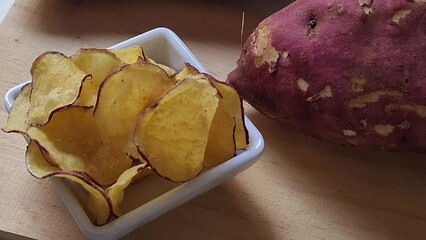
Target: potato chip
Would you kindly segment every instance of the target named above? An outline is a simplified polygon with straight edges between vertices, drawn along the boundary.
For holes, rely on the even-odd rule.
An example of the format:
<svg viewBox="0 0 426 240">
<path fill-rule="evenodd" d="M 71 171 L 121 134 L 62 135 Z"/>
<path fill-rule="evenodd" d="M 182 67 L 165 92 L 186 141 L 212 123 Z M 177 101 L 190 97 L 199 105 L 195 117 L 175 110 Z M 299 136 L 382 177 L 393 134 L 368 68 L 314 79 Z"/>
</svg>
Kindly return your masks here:
<svg viewBox="0 0 426 240">
<path fill-rule="evenodd" d="M 212 83 L 218 90 L 220 95 L 222 95 L 221 101 L 225 102 L 225 104 L 230 112 L 234 115 L 236 123 L 235 137 L 237 149 L 241 150 L 246 148 L 248 143 L 248 135 L 247 130 L 245 125 L 244 112 L 242 100 L 238 94 L 234 89 L 224 82 L 218 81 L 213 77 L 205 73 L 201 73 L 194 67 L 188 63 L 186 63 L 186 66 L 177 74 L 171 79 L 175 82 L 178 82 L 185 78 L 189 76 L 196 76 L 200 77 L 202 76 L 208 78 Z"/>
<path fill-rule="evenodd" d="M 40 179 L 48 177 L 62 171 L 59 167 L 51 165 L 46 159 L 43 154 L 42 150 L 36 141 L 32 140 L 31 140 L 27 147 L 25 156 L 26 164 L 27 169 L 29 173 L 35 177 Z"/>
<path fill-rule="evenodd" d="M 113 53 L 122 61 L 127 64 L 131 64 L 139 62 L 139 58 L 143 58 L 143 50 L 140 45 L 136 45 L 121 49 L 114 49 L 108 50 Z"/>
<path fill-rule="evenodd" d="M 217 96 L 217 91 L 207 79 L 199 79 L 193 80 L 188 78 L 183 80 L 159 99 L 157 103 L 145 111 L 139 119 L 135 129 L 134 140 L 139 152 L 143 155 L 154 171 L 166 178 L 176 182 L 181 182 L 189 180 L 197 176 L 203 169 L 204 155 L 208 139 L 210 126 L 216 110 L 219 100 Z"/>
<path fill-rule="evenodd" d="M 191 75 L 196 75 L 201 73 L 194 67 L 188 63 L 186 63 L 184 68 L 178 73 L 176 74 L 172 77 L 172 81 L 176 83 L 182 80 Z"/>
<path fill-rule="evenodd" d="M 80 95 L 74 105 L 83 106 L 94 106 L 96 102 L 98 90 L 101 83 L 105 78 L 119 68 L 123 63 L 112 53 L 104 49 L 81 49 L 75 54 L 71 58 L 80 70 L 87 74 L 89 74 L 93 77 L 84 81 L 82 89 Z"/>
<path fill-rule="evenodd" d="M 207 168 L 211 168 L 218 165 L 235 156 L 236 145 L 235 142 L 235 119 L 232 113 L 228 109 L 227 100 L 223 100 L 223 97 L 220 97 L 219 103 L 211 125 L 209 138 L 206 150 L 204 166 Z M 173 78 L 174 82 L 178 82 L 188 77 L 192 79 L 209 78 L 215 86 L 219 83 L 212 77 L 199 72 L 196 68 L 186 62 L 186 66 L 177 74 Z"/>
<path fill-rule="evenodd" d="M 151 170 L 148 168 L 146 163 L 140 164 L 132 167 L 123 172 L 114 184 L 108 188 L 106 190 L 108 196 L 111 201 L 113 207 L 113 211 L 115 215 L 120 216 L 123 214 L 120 208 L 120 205 L 124 197 L 124 190 L 132 183 L 134 178 L 146 176 L 150 174 Z"/>
<path fill-rule="evenodd" d="M 124 146 L 104 135 L 94 119 L 92 113 L 92 109 L 85 107 L 70 106 L 59 110 L 54 113 L 50 122 L 44 126 L 38 127 L 32 127 L 28 129 L 27 133 L 30 138 L 36 140 L 47 151 L 49 155 L 58 165 L 62 169 L 68 171 L 78 171 L 85 172 L 102 185 L 108 185 L 114 183 L 121 174 L 123 172 L 131 166 L 132 161 L 128 158 L 123 150 Z"/>
<path fill-rule="evenodd" d="M 71 59 L 60 53 L 56 52 L 47 52 L 36 59 L 33 64 L 31 69 L 32 79 L 32 89 L 30 95 L 30 105 L 28 113 L 28 119 L 31 125 L 43 125 L 48 122 L 53 112 L 58 109 L 73 104 L 77 99 L 80 93 L 83 81 L 90 76 L 87 75 L 78 68 Z"/>
<path fill-rule="evenodd" d="M 235 119 L 228 109 L 224 102 L 220 100 L 214 117 L 211 124 L 210 129 L 205 155 L 204 166 L 207 168 L 211 168 L 216 166 L 230 159 L 235 156 L 236 146 L 234 137 L 235 125 Z"/>
<path fill-rule="evenodd" d="M 21 91 L 15 100 L 8 117 L 6 124 L 2 129 L 3 131 L 8 133 L 12 132 L 21 133 L 25 133 L 29 126 L 27 120 L 27 114 L 29 109 L 30 103 L 29 97 L 32 86 L 28 83 L 21 88 Z"/>
<path fill-rule="evenodd" d="M 146 177 L 147 177 L 153 174 L 154 173 L 151 168 L 151 167 L 147 165 L 148 166 L 144 168 L 143 171 L 138 172 L 138 174 L 132 178 L 132 180 L 130 184 L 135 184 L 139 182 Z M 147 164 L 146 162 L 142 161 L 142 164 Z"/>
<path fill-rule="evenodd" d="M 230 112 L 234 115 L 235 119 L 235 134 L 236 148 L 239 150 L 246 149 L 248 142 L 248 132 L 245 125 L 245 121 L 243 112 L 244 112 L 242 100 L 238 94 L 235 89 L 234 89 L 224 82 L 220 82 L 207 74 L 203 74 L 207 76 L 218 90 L 222 97 L 221 99 L 227 107 Z"/>
<path fill-rule="evenodd" d="M 224 101 L 227 107 L 234 116 L 236 120 L 236 130 L 235 135 L 237 147 L 238 151 L 239 150 L 245 149 L 248 143 L 248 135 L 246 127 L 244 118 L 242 100 L 238 94 L 234 89 L 224 82 L 218 81 L 213 77 L 205 73 L 201 73 L 194 67 L 187 62 L 186 65 L 179 73 L 172 77 L 173 82 L 178 82 L 189 76 L 202 76 L 208 78 L 214 85 L 218 90 L 220 95 L 222 95 L 221 101 Z"/>
<path fill-rule="evenodd" d="M 146 56 L 145 55 L 145 61 L 146 59 L 147 63 L 149 63 L 157 66 L 164 70 L 167 74 L 167 75 L 171 77 L 172 76 L 176 74 L 176 71 L 172 68 L 163 64 L 159 63 L 158 63 L 152 59 Z"/>
<path fill-rule="evenodd" d="M 70 172 L 64 171 L 64 172 L 54 175 L 54 177 L 65 178 L 74 182 L 78 184 L 86 190 L 88 195 L 85 200 L 86 204 L 84 204 L 89 217 L 94 225 L 104 225 L 113 215 L 112 210 L 112 206 L 111 202 L 106 193 L 103 189 L 94 182 L 88 179 L 87 177 L 76 172 Z"/>
<path fill-rule="evenodd" d="M 48 151 L 42 147 L 40 145 L 40 149 L 45 160 L 51 165 L 55 167 L 58 167 L 58 165 L 55 161 L 55 160 L 50 157 Z M 31 140 L 30 138 L 29 140 Z"/>
<path fill-rule="evenodd" d="M 116 72 L 105 80 L 102 84 L 99 91 L 97 103 L 94 112 L 94 116 L 99 125 L 107 135 L 119 141 L 125 142 L 128 146 L 125 151 L 135 158 L 140 158 L 133 143 L 132 135 L 136 122 L 137 117 L 142 111 L 153 103 L 167 90 L 171 88 L 173 84 L 163 70 L 156 66 L 151 64 L 140 64 L 125 65 L 121 70 Z"/>
<path fill-rule="evenodd" d="M 110 217 L 112 206 L 104 190 L 88 179 L 84 176 L 77 172 L 72 172 L 64 171 L 58 167 L 55 167 L 51 165 L 45 160 L 39 145 L 35 141 L 31 140 L 27 148 L 26 155 L 26 163 L 27 169 L 35 178 L 44 178 L 53 176 L 62 178 L 66 178 L 81 185 L 88 193 L 86 208 L 88 206 L 89 214 L 95 224 L 101 225 L 107 222 Z"/>
</svg>

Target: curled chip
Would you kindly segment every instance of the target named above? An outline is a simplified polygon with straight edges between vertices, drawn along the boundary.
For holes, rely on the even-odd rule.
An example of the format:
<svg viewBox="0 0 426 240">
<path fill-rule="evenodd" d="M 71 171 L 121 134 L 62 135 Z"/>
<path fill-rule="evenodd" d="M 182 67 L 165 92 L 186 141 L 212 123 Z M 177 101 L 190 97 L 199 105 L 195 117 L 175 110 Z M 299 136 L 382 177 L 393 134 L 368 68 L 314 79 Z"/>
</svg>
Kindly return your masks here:
<svg viewBox="0 0 426 240">
<path fill-rule="evenodd" d="M 172 81 L 176 83 L 182 80 L 191 75 L 196 75 L 201 74 L 197 69 L 188 63 L 186 63 L 184 68 L 178 73 L 176 74 L 172 77 Z"/>
<path fill-rule="evenodd" d="M 41 148 L 36 141 L 32 140 L 31 140 L 27 147 L 25 157 L 26 163 L 26 167 L 29 173 L 35 177 L 40 179 L 45 178 L 51 176 L 60 172 L 62 172 L 62 169 L 49 163 L 42 153 L 42 149 Z"/>
<path fill-rule="evenodd" d="M 65 178 L 79 184 L 79 185 L 85 189 L 88 195 L 87 195 L 85 200 L 86 204 L 84 205 L 85 209 L 88 213 L 90 220 L 96 225 L 104 225 L 113 216 L 112 211 L 112 206 L 111 202 L 106 193 L 97 183 L 92 181 L 85 176 L 75 172 L 64 171 L 64 172 L 54 175 L 54 177 Z"/>
<path fill-rule="evenodd" d="M 90 217 L 95 224 L 100 225 L 105 224 L 111 216 L 112 205 L 104 190 L 95 183 L 83 175 L 78 172 L 68 171 L 63 171 L 61 168 L 50 165 L 45 159 L 42 153 L 40 146 L 33 140 L 31 140 L 27 148 L 26 155 L 26 163 L 27 169 L 35 178 L 44 178 L 53 176 L 68 179 L 79 184 L 87 191 L 88 195 L 86 199 L 87 203 L 86 206 Z"/>
<path fill-rule="evenodd" d="M 133 64 L 139 62 L 139 58 L 143 58 L 144 57 L 143 50 L 140 45 L 136 45 L 121 49 L 114 49 L 108 50 L 117 56 L 121 61 L 127 64 Z"/>
<path fill-rule="evenodd" d="M 82 88 L 81 93 L 74 105 L 83 106 L 94 106 L 96 102 L 98 90 L 101 83 L 105 78 L 120 67 L 123 63 L 112 53 L 104 49 L 81 49 L 75 54 L 71 58 L 80 70 L 87 74 L 89 74 L 93 77 L 85 80 Z"/>
<path fill-rule="evenodd" d="M 111 201 L 112 205 L 113 213 L 117 216 L 121 216 L 122 212 L 120 208 L 120 205 L 124 197 L 124 190 L 132 183 L 135 178 L 142 178 L 151 174 L 151 170 L 145 162 L 144 164 L 140 164 L 132 167 L 123 172 L 117 180 L 113 185 L 106 189 L 107 194 Z"/>
<path fill-rule="evenodd" d="M 32 87 L 30 83 L 28 83 L 21 88 L 21 91 L 15 100 L 14 104 L 11 109 L 10 113 L 8 117 L 6 125 L 2 129 L 3 131 L 8 133 L 12 132 L 21 133 L 25 133 L 29 126 L 27 120 L 27 115 L 30 104 L 29 95 L 30 97 L 30 92 Z"/>
<path fill-rule="evenodd" d="M 91 108 L 84 107 L 70 106 L 56 111 L 49 123 L 40 127 L 32 127 L 28 129 L 27 133 L 30 138 L 35 140 L 46 150 L 49 155 L 58 165 L 61 169 L 69 171 L 78 171 L 85 172 L 89 175 L 101 185 L 106 185 L 114 183 L 121 174 L 123 172 L 130 167 L 132 161 L 128 158 L 123 150 L 124 146 L 110 138 L 104 135 L 93 117 Z"/>
<path fill-rule="evenodd" d="M 157 66 L 164 70 L 167 74 L 167 75 L 171 77 L 172 76 L 176 74 L 176 71 L 172 68 L 163 64 L 159 63 L 158 63 L 154 60 L 150 58 L 145 55 L 144 56 L 144 57 L 147 63 L 149 63 Z"/>
<path fill-rule="evenodd" d="M 221 100 L 228 110 L 232 113 L 235 118 L 235 134 L 236 148 L 239 150 L 246 149 L 248 142 L 248 133 L 247 129 L 245 125 L 244 112 L 242 100 L 236 91 L 236 90 L 229 86 L 227 83 L 218 81 L 209 75 L 205 74 L 210 80 L 218 90 L 221 96 L 222 96 Z"/>
<path fill-rule="evenodd" d="M 204 77 L 209 79 L 212 83 L 218 90 L 220 95 L 222 96 L 220 100 L 222 102 L 235 118 L 235 134 L 236 148 L 239 150 L 246 149 L 248 142 L 248 135 L 247 130 L 245 124 L 243 104 L 242 100 L 238 93 L 230 86 L 227 83 L 218 81 L 213 77 L 205 73 L 201 73 L 194 67 L 187 62 L 186 65 L 179 73 L 172 77 L 172 79 L 175 83 L 180 81 L 184 79 L 189 76 L 196 77 Z"/>
<path fill-rule="evenodd" d="M 235 119 L 231 113 L 227 108 L 222 100 L 220 100 L 213 119 L 211 125 L 209 133 L 208 142 L 206 149 L 204 163 L 205 168 L 211 168 L 216 166 L 230 159 L 235 156 L 236 146 L 234 137 L 235 129 Z"/>
<path fill-rule="evenodd" d="M 139 155 L 133 143 L 132 134 L 136 124 L 137 116 L 146 108 L 152 104 L 167 90 L 171 88 L 173 84 L 163 70 L 155 65 L 139 63 L 137 64 L 127 65 L 104 80 L 99 90 L 97 103 L 94 112 L 94 116 L 97 123 L 101 128 L 104 133 L 128 146 L 124 150 L 134 158 L 138 158 Z"/>
<path fill-rule="evenodd" d="M 28 120 L 31 125 L 43 125 L 48 122 L 53 112 L 60 108 L 71 105 L 76 101 L 80 93 L 83 81 L 90 76 L 81 71 L 74 63 L 71 59 L 60 53 L 56 52 L 47 52 L 36 59 L 33 64 L 31 69 L 32 79 L 32 89 L 30 95 L 30 105 L 28 113 Z"/>
<path fill-rule="evenodd" d="M 203 170 L 204 156 L 209 134 L 209 129 L 217 107 L 219 100 L 217 96 L 217 91 L 207 79 L 191 79 L 187 78 L 179 82 L 179 84 L 165 94 L 150 108 L 139 118 L 137 125 L 135 129 L 134 140 L 138 150 L 151 166 L 159 175 L 176 182 L 181 182 L 189 180 L 195 177 Z"/>
<path fill-rule="evenodd" d="M 121 49 L 108 50 L 113 53 L 126 64 L 131 64 L 143 62 L 152 64 L 157 66 L 164 70 L 168 75 L 168 76 L 172 76 L 175 75 L 176 71 L 172 68 L 163 64 L 159 63 L 152 59 L 147 56 L 146 55 L 141 46 L 137 45 L 136 45 Z"/>
</svg>

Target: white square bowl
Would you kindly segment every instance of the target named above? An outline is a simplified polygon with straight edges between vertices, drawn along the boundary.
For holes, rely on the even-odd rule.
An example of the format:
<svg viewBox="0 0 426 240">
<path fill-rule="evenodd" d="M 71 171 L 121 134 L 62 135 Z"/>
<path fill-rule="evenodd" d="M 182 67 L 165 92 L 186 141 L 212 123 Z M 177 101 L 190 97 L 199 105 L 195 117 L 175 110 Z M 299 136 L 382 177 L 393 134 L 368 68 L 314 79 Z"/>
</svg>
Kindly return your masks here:
<svg viewBox="0 0 426 240">
<path fill-rule="evenodd" d="M 169 186 L 166 192 L 157 195 L 152 199 L 148 199 L 141 205 L 128 212 L 122 216 L 102 226 L 96 226 L 92 224 L 79 201 L 76 193 L 64 179 L 55 178 L 51 178 L 52 183 L 74 219 L 81 230 L 89 239 L 102 239 L 104 240 L 120 238 L 146 223 L 150 222 L 164 213 L 215 187 L 248 168 L 263 154 L 264 142 L 262 135 L 247 117 L 245 117 L 246 124 L 249 135 L 249 145 L 247 149 L 238 153 L 235 157 L 220 165 L 204 172 L 196 178 L 184 183 L 177 185 Z M 167 28 L 157 28 L 110 47 L 112 49 L 118 49 L 128 47 L 134 45 L 141 45 L 149 56 L 157 61 L 170 66 L 176 69 L 182 69 L 185 62 L 189 63 L 201 71 L 206 72 L 204 68 L 177 35 Z M 23 83 L 12 88 L 6 93 L 5 100 L 5 106 L 8 113 L 21 88 L 26 83 Z"/>
</svg>

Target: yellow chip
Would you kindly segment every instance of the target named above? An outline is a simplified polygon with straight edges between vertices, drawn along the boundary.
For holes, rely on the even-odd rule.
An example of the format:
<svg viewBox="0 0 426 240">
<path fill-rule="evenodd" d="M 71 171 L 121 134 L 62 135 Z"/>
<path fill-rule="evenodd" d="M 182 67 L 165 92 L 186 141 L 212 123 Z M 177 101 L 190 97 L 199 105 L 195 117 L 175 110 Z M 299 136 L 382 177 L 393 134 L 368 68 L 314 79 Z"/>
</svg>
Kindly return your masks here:
<svg viewBox="0 0 426 240">
<path fill-rule="evenodd" d="M 180 72 L 176 74 L 172 77 L 172 81 L 176 83 L 182 80 L 191 75 L 196 75 L 201 73 L 194 67 L 188 63 L 184 64 L 186 65 Z"/>
<path fill-rule="evenodd" d="M 136 45 L 125 48 L 109 50 L 109 51 L 113 53 L 126 64 L 143 63 L 143 62 L 152 64 L 157 66 L 164 70 L 167 74 L 168 76 L 172 76 L 175 75 L 176 71 L 172 68 L 163 64 L 159 63 L 158 63 L 154 60 L 146 56 L 146 55 L 141 46 L 137 45 Z"/>
<path fill-rule="evenodd" d="M 243 112 L 244 112 L 242 100 L 236 90 L 224 82 L 221 82 L 206 74 L 203 75 L 206 75 L 218 90 L 221 96 L 222 96 L 221 100 L 227 108 L 233 115 L 235 118 L 235 134 L 236 148 L 239 150 L 246 149 L 248 142 L 248 132 L 245 125 L 245 121 Z"/>
<path fill-rule="evenodd" d="M 86 210 L 91 221 L 96 225 L 103 225 L 107 223 L 109 219 L 113 216 L 112 211 L 112 205 L 105 191 L 94 182 L 87 178 L 87 177 L 76 172 L 65 172 L 54 175 L 54 177 L 65 178 L 74 182 L 78 184 L 86 190 L 88 195 L 86 198 L 83 206 Z"/>
<path fill-rule="evenodd" d="M 146 59 L 147 63 L 149 63 L 157 66 L 164 70 L 167 74 L 167 75 L 171 77 L 172 76 L 176 74 L 176 71 L 172 68 L 163 64 L 159 63 L 158 63 L 152 59 L 146 56 L 145 55 L 145 61 Z"/>
<path fill-rule="evenodd" d="M 120 67 L 123 63 L 112 53 L 106 50 L 102 49 L 81 49 L 75 54 L 71 58 L 80 70 L 87 74 L 89 74 L 93 77 L 84 81 L 81 93 L 74 105 L 83 106 L 94 106 L 96 102 L 98 90 L 101 83 L 104 79 Z"/>
<path fill-rule="evenodd" d="M 133 184 L 133 179 L 143 177 L 148 175 L 152 172 L 147 166 L 146 162 L 145 164 L 140 164 L 132 167 L 127 170 L 121 174 L 116 183 L 106 189 L 107 194 L 112 203 L 113 211 L 116 216 L 121 216 L 122 212 L 120 208 L 120 205 L 124 197 L 124 191 L 132 182 Z"/>
<path fill-rule="evenodd" d="M 143 171 L 138 172 L 138 174 L 132 178 L 131 184 L 135 184 L 139 182 L 146 177 L 152 175 L 154 173 L 151 168 L 151 167 L 148 166 L 144 168 Z M 142 163 L 145 164 L 147 163 Z"/>
<path fill-rule="evenodd" d="M 59 167 L 51 165 L 44 156 L 40 147 L 37 142 L 33 141 L 32 139 L 27 147 L 27 148 L 25 156 L 26 164 L 27 169 L 30 174 L 39 179 L 48 177 L 62 171 Z"/>
<path fill-rule="evenodd" d="M 140 158 L 133 143 L 132 134 L 135 127 L 137 116 L 146 108 L 155 102 L 166 90 L 170 89 L 173 85 L 167 75 L 158 67 L 151 64 L 142 64 L 137 64 L 127 65 L 109 77 L 103 82 L 99 91 L 97 103 L 94 112 L 94 116 L 98 124 L 107 135 L 127 145 L 126 152 L 130 154 L 133 158 Z"/>
<path fill-rule="evenodd" d="M 132 161 L 128 158 L 123 150 L 124 146 L 104 135 L 94 119 L 91 108 L 72 106 L 71 107 L 63 108 L 54 113 L 50 122 L 44 126 L 38 127 L 32 127 L 28 129 L 27 133 L 30 138 L 35 140 L 47 151 L 49 155 L 58 165 L 62 169 L 68 171 L 78 171 L 85 172 L 102 185 L 108 185 L 114 183 L 121 173 L 130 167 Z"/>
<path fill-rule="evenodd" d="M 127 64 L 131 64 L 139 62 L 139 58 L 143 58 L 143 49 L 138 45 L 133 45 L 135 46 L 126 47 L 128 48 L 109 50 L 109 51 L 113 53 L 122 61 Z"/>
<path fill-rule="evenodd" d="M 30 103 L 29 99 L 31 88 L 31 84 L 27 84 L 22 87 L 21 91 L 15 100 L 8 117 L 7 122 L 2 129 L 4 132 L 11 133 L 9 132 L 25 133 L 29 126 L 27 120 L 27 114 L 29 109 Z"/>
<path fill-rule="evenodd" d="M 39 145 L 34 141 L 30 141 L 26 153 L 26 161 L 27 169 L 35 178 L 44 178 L 53 176 L 62 178 L 66 178 L 81 185 L 88 193 L 85 206 L 84 207 L 88 209 L 89 216 L 95 224 L 102 225 L 106 223 L 111 216 L 110 211 L 111 213 L 112 206 L 104 190 L 91 181 L 86 177 L 77 172 L 68 171 L 64 171 L 58 167 L 55 167 L 51 165 L 45 160 Z"/>
<path fill-rule="evenodd" d="M 220 99 L 235 118 L 235 134 L 236 148 L 239 150 L 246 149 L 248 142 L 248 133 L 245 124 L 243 104 L 242 100 L 236 90 L 227 84 L 227 83 L 216 80 L 215 78 L 205 73 L 201 73 L 194 67 L 187 63 L 186 62 L 186 67 L 183 68 L 182 71 L 175 75 L 172 79 L 174 82 L 178 82 L 187 77 L 196 78 L 208 78 L 217 89 L 222 97 Z"/>
<path fill-rule="evenodd" d="M 220 100 L 214 117 L 211 125 L 205 155 L 204 166 L 207 168 L 211 168 L 216 166 L 230 159 L 235 156 L 236 146 L 234 137 L 235 125 L 235 119 L 229 111 L 225 105 L 223 101 Z"/>
<path fill-rule="evenodd" d="M 83 82 L 88 76 L 77 67 L 71 59 L 60 53 L 56 52 L 47 52 L 36 59 L 33 64 L 31 69 L 32 79 L 32 89 L 30 95 L 30 105 L 28 113 L 28 119 L 31 125 L 43 125 L 48 122 L 53 112 L 58 109 L 73 104 L 77 99 L 80 93 L 82 84 Z"/>
<path fill-rule="evenodd" d="M 207 79 L 185 79 L 161 97 L 158 102 L 146 111 L 140 118 L 135 129 L 135 136 L 134 140 L 139 152 L 143 155 L 154 171 L 164 177 L 173 181 L 180 182 L 189 180 L 197 176 L 203 169 L 204 155 L 208 139 L 210 126 L 216 110 L 219 100 L 217 96 L 217 91 Z"/>
</svg>

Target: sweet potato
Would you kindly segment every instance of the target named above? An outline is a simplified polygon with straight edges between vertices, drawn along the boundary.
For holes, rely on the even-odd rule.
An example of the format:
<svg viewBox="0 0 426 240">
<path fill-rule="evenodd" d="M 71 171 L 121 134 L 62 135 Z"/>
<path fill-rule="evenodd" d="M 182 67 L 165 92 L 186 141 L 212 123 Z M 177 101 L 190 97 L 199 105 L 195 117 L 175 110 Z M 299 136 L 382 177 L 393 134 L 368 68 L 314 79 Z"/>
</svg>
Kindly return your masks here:
<svg viewBox="0 0 426 240">
<path fill-rule="evenodd" d="M 247 102 L 266 115 L 290 125 L 311 136 L 345 145 L 357 145 L 388 150 L 401 151 L 426 152 L 426 0 L 297 0 L 285 8 L 263 20 L 249 37 L 245 43 L 236 69 L 230 73 L 227 80 Z"/>
</svg>

